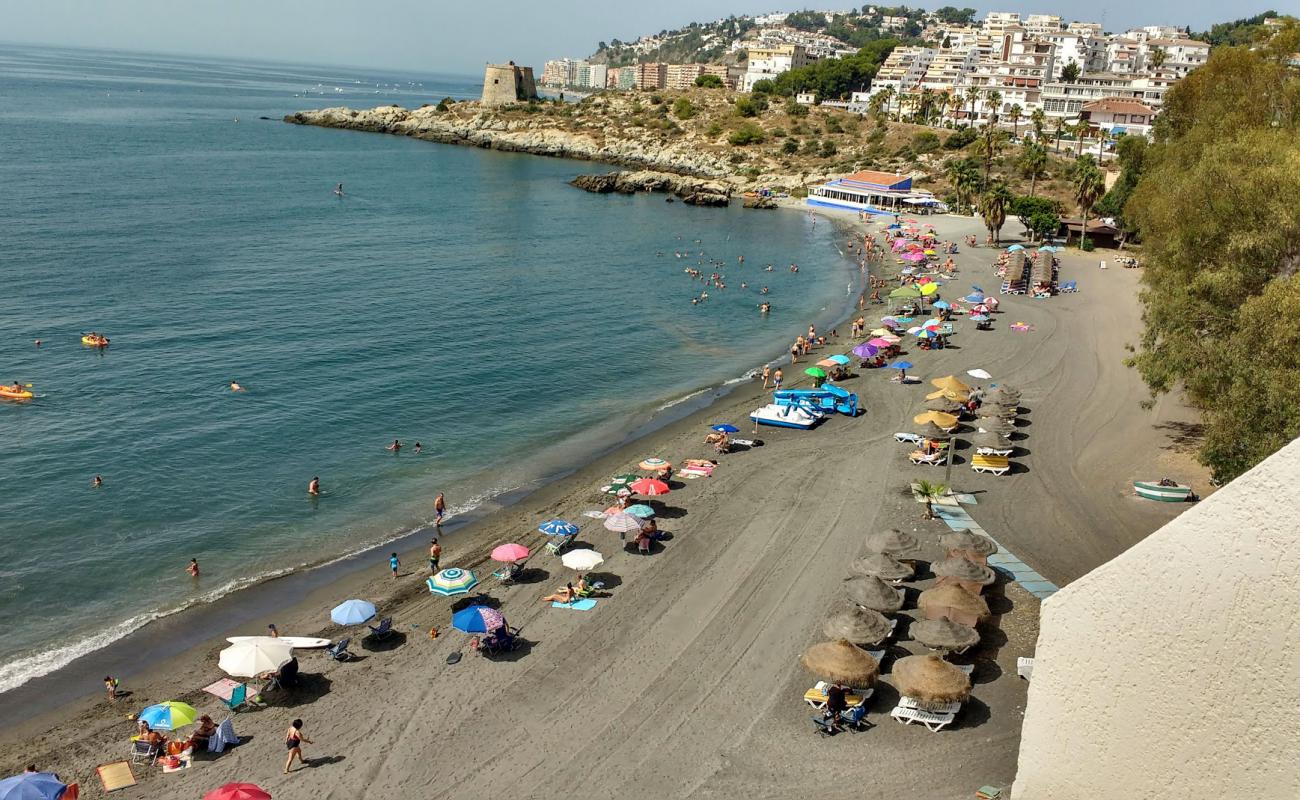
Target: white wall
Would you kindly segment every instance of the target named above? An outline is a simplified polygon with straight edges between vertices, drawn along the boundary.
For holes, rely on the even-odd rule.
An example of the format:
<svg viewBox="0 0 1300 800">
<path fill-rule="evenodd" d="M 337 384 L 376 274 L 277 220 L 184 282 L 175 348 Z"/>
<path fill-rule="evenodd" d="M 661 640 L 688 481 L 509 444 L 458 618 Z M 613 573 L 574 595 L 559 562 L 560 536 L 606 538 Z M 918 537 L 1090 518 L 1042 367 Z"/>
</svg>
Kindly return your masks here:
<svg viewBox="0 0 1300 800">
<path fill-rule="evenodd" d="M 1300 444 L 1300 439 L 1186 512 L 1125 553 L 1064 588 L 1043 604 L 1040 635 L 1022 734 L 1014 800 L 1095 800 L 1106 798 L 1210 798 L 1263 800 L 1300 798 L 1300 498 Z"/>
</svg>

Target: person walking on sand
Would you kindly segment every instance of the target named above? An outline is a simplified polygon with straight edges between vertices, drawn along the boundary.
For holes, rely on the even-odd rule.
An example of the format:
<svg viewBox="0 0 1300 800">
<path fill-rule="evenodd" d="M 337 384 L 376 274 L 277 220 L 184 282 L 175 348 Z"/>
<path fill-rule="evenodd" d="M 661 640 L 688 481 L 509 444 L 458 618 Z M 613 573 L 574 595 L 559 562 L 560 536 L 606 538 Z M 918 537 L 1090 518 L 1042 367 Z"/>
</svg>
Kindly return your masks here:
<svg viewBox="0 0 1300 800">
<path fill-rule="evenodd" d="M 435 499 L 434 505 L 435 515 L 435 524 L 439 529 L 446 512 L 445 496 L 443 492 L 439 492 Z"/>
<path fill-rule="evenodd" d="M 199 565 L 196 558 L 192 558 L 186 569 L 186 571 L 190 576 L 195 578 L 199 577 L 200 572 Z"/>
<path fill-rule="evenodd" d="M 319 496 L 321 492 L 320 487 L 320 480 L 318 476 L 314 476 L 309 483 L 308 489 L 308 493 L 313 496 Z"/>
<path fill-rule="evenodd" d="M 301 747 L 302 743 L 314 743 L 302 733 L 303 721 L 299 719 L 294 719 L 286 734 L 286 747 L 288 751 L 288 757 L 284 767 L 284 773 L 289 774 L 295 758 L 300 762 L 304 763 Z"/>
<path fill-rule="evenodd" d="M 770 365 L 764 365 L 761 375 L 763 382 L 763 388 L 765 389 L 769 388 L 771 377 L 771 370 Z"/>
<path fill-rule="evenodd" d="M 390 555 L 389 564 L 393 578 L 397 580 L 400 563 L 397 553 L 394 552 Z"/>
<path fill-rule="evenodd" d="M 439 572 L 439 565 L 442 549 L 436 538 L 433 538 L 429 550 L 429 567 L 431 576 Z"/>
</svg>

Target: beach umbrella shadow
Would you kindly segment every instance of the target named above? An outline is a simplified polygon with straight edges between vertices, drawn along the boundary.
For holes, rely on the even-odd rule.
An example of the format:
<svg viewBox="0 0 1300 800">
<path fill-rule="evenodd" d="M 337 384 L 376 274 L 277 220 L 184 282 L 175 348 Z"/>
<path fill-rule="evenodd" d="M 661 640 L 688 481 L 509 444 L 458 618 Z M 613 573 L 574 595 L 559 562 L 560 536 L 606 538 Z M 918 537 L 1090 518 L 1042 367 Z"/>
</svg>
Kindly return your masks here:
<svg viewBox="0 0 1300 800">
<path fill-rule="evenodd" d="M 292 708 L 310 704 L 330 693 L 333 682 L 325 675 L 317 673 L 300 673 L 298 677 L 298 683 L 291 689 L 281 692 L 267 707 Z M 246 740 L 250 737 L 241 737 L 241 740 Z"/>
<path fill-rule="evenodd" d="M 531 584 L 545 581 L 551 579 L 551 573 L 546 569 L 539 567 L 529 567 L 520 571 L 514 578 L 514 583 Z"/>
</svg>

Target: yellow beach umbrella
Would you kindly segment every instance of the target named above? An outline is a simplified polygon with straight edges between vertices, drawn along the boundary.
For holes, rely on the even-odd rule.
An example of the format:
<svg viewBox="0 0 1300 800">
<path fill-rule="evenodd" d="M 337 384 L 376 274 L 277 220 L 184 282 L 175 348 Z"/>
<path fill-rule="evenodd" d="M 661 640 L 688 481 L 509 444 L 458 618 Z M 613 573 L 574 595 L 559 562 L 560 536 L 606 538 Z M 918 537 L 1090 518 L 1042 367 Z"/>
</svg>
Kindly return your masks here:
<svg viewBox="0 0 1300 800">
<path fill-rule="evenodd" d="M 948 389 L 940 389 L 926 395 L 926 400 L 944 399 L 959 403 L 966 403 L 970 398 L 967 392 L 955 391 Z"/>
<path fill-rule="evenodd" d="M 959 380 L 954 375 L 951 375 L 931 380 L 931 384 L 939 389 L 961 393 L 968 393 L 972 387 Z"/>
<path fill-rule="evenodd" d="M 873 336 L 882 336 L 889 335 L 890 331 L 882 327 L 874 329 L 869 333 Z"/>
<path fill-rule="evenodd" d="M 932 283 L 928 283 L 920 285 L 920 291 L 921 295 L 927 297 L 936 294 L 938 291 L 938 284 Z"/>
<path fill-rule="evenodd" d="M 957 417 L 948 413 L 933 411 L 927 411 L 914 417 L 915 424 L 922 425 L 928 422 L 932 422 L 940 428 L 946 430 L 950 430 L 956 426 L 958 422 Z"/>
</svg>

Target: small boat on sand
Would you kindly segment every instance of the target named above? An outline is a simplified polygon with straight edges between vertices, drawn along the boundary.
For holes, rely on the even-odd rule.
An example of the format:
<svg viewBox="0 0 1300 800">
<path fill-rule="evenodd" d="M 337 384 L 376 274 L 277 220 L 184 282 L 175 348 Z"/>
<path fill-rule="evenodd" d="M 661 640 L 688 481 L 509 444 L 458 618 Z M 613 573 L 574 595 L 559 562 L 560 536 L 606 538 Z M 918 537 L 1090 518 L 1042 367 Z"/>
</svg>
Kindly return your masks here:
<svg viewBox="0 0 1300 800">
<path fill-rule="evenodd" d="M 1192 487 L 1180 484 L 1167 477 L 1159 481 L 1153 482 L 1134 481 L 1134 487 L 1137 495 L 1147 499 L 1168 502 L 1186 502 L 1195 498 Z"/>
<path fill-rule="evenodd" d="M 759 408 L 750 414 L 750 419 L 757 424 L 809 430 L 825 415 L 797 406 L 784 406 L 773 403 Z"/>
</svg>

